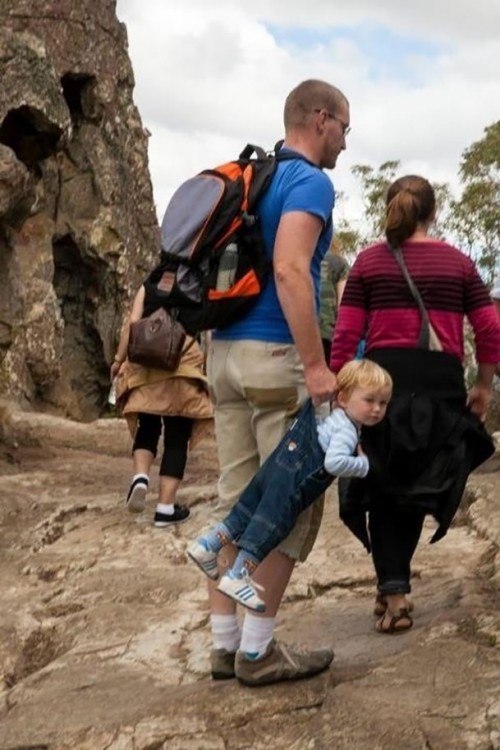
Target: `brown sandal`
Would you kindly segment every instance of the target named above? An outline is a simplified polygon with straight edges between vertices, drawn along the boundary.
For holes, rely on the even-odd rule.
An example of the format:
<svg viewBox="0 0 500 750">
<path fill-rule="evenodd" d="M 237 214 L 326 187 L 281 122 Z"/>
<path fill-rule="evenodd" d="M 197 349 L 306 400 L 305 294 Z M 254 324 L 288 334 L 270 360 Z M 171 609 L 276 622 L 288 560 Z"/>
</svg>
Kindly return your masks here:
<svg viewBox="0 0 500 750">
<path fill-rule="evenodd" d="M 413 625 L 413 621 L 407 608 L 400 608 L 395 615 L 387 611 L 377 622 L 375 625 L 375 629 L 378 633 L 387 634 L 400 634 L 410 629 Z M 389 624 L 388 626 L 384 626 L 387 617 L 390 617 Z M 403 620 L 407 623 L 402 624 Z"/>
<path fill-rule="evenodd" d="M 373 611 L 373 615 L 379 618 L 385 614 L 387 610 L 387 601 L 384 595 L 383 596 L 379 592 L 376 596 L 375 603 Z M 407 608 L 408 612 L 412 612 L 414 608 L 413 602 L 409 599 L 407 599 Z"/>
<path fill-rule="evenodd" d="M 375 603 L 373 611 L 374 616 L 379 617 L 385 615 L 387 608 L 387 602 L 386 597 L 379 593 L 376 596 Z"/>
</svg>

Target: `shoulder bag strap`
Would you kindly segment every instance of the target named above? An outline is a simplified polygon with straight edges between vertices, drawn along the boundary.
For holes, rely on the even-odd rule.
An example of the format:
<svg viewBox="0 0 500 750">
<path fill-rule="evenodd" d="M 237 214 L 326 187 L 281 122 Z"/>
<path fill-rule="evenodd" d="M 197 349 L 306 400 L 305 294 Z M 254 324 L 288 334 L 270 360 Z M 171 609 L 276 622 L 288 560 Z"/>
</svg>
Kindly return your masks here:
<svg viewBox="0 0 500 750">
<path fill-rule="evenodd" d="M 389 247 L 393 254 L 412 294 L 416 302 L 421 314 L 421 325 L 419 337 L 417 344 L 419 348 L 430 349 L 430 324 L 428 314 L 420 294 L 410 274 L 404 261 L 403 254 L 400 247 Z"/>
</svg>

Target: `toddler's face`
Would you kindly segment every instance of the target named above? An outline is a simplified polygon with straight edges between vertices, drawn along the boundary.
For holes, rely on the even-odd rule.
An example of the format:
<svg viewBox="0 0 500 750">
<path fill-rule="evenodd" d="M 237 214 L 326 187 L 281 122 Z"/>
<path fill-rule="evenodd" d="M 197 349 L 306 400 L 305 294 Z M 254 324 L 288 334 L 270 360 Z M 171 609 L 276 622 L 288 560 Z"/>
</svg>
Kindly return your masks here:
<svg viewBox="0 0 500 750">
<path fill-rule="evenodd" d="M 384 418 L 391 395 L 391 389 L 372 390 L 367 388 L 355 387 L 350 393 L 346 394 L 340 392 L 338 398 L 339 405 L 343 407 L 347 413 L 358 425 L 373 426 L 377 424 Z"/>
</svg>

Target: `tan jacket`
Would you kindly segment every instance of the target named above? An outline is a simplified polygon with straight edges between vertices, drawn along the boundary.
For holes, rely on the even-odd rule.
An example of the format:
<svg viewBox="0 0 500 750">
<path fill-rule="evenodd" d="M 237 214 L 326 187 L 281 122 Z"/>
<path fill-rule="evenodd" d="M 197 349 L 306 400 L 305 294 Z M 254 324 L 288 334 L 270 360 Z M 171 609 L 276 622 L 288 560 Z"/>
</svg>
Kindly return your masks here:
<svg viewBox="0 0 500 750">
<path fill-rule="evenodd" d="M 180 416 L 192 418 L 195 422 L 190 442 L 192 446 L 211 425 L 213 409 L 208 393 L 206 377 L 203 372 L 204 364 L 203 354 L 198 344 L 194 343 L 182 358 L 178 370 L 168 371 L 146 368 L 125 360 L 117 376 L 117 405 L 126 419 L 133 437 L 137 427 L 137 416 L 140 412 L 165 416 Z M 188 337 L 186 344 L 192 342 Z"/>
</svg>

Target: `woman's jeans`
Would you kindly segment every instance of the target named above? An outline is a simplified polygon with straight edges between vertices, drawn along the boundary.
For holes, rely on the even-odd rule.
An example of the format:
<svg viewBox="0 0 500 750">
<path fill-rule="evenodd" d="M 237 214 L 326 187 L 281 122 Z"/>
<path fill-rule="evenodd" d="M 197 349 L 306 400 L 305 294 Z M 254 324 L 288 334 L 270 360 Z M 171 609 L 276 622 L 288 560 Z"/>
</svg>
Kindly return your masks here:
<svg viewBox="0 0 500 750">
<path fill-rule="evenodd" d="M 240 548 L 251 553 L 259 562 L 285 538 L 294 527 L 299 515 L 324 493 L 335 478 L 324 469 L 325 455 L 318 442 L 316 419 L 312 401 L 308 400 L 278 445 L 255 475 L 223 522 Z"/>
<path fill-rule="evenodd" d="M 389 501 L 387 505 L 382 502 L 372 505 L 369 511 L 369 528 L 373 559 L 378 581 L 378 590 L 381 595 L 404 594 L 410 593 L 411 561 L 421 535 L 426 510 L 413 506 L 397 506 Z"/>
</svg>

